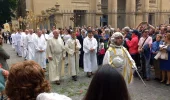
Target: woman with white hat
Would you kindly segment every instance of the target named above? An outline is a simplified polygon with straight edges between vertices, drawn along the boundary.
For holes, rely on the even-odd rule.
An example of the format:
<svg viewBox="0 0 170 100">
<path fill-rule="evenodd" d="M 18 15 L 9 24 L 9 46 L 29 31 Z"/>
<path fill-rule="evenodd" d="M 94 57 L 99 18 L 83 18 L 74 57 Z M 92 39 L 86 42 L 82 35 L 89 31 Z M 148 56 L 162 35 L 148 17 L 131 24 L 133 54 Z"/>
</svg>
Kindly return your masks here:
<svg viewBox="0 0 170 100">
<path fill-rule="evenodd" d="M 122 33 L 118 32 L 114 33 L 111 37 L 111 42 L 110 46 L 106 52 L 103 62 L 103 65 L 108 64 L 109 64 L 113 67 L 115 67 L 121 74 L 122 72 L 123 78 L 124 76 L 125 81 L 127 84 L 131 82 L 132 80 L 132 68 L 136 68 L 136 65 L 134 61 L 125 47 L 123 47 L 123 38 L 124 40 Z"/>
</svg>

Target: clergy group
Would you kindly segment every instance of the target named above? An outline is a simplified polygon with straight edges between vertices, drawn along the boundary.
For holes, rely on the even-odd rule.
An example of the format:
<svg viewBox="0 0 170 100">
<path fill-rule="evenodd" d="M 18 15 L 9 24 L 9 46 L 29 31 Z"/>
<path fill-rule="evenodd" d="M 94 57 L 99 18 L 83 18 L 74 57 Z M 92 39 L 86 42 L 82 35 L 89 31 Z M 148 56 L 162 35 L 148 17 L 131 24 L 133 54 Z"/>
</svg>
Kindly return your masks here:
<svg viewBox="0 0 170 100">
<path fill-rule="evenodd" d="M 23 57 L 24 60 L 33 60 L 39 64 L 45 72 L 48 71 L 49 75 L 49 81 L 54 82 L 58 85 L 60 85 L 61 81 L 61 77 L 65 75 L 65 73 L 66 73 L 71 76 L 73 81 L 77 81 L 78 78 L 79 68 L 80 67 L 84 68 L 84 72 L 88 73 L 87 74 L 87 77 L 91 77 L 92 74 L 98 69 L 97 58 L 98 43 L 96 39 L 95 40 L 94 35 L 91 29 L 86 30 L 82 29 L 81 32 L 82 34 L 77 35 L 76 31 L 72 29 L 64 29 L 66 30 L 56 29 L 54 26 L 51 32 L 47 32 L 46 28 L 41 30 L 37 28 L 36 32 L 32 29 L 27 29 L 24 31 L 20 29 L 19 29 L 15 32 L 13 32 L 11 36 L 12 40 L 12 46 L 16 52 L 16 53 L 19 57 Z"/>
</svg>

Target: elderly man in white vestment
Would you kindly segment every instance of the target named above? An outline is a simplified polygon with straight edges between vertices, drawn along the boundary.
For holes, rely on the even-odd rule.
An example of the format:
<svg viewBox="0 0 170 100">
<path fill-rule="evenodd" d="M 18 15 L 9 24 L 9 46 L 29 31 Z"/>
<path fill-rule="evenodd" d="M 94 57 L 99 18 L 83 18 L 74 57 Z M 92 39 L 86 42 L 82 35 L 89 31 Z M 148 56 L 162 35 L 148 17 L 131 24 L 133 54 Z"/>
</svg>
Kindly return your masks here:
<svg viewBox="0 0 170 100">
<path fill-rule="evenodd" d="M 87 76 L 90 77 L 91 77 L 92 73 L 93 72 L 94 72 L 98 69 L 97 60 L 97 54 L 96 56 L 97 50 L 97 45 L 98 47 L 97 42 L 98 41 L 94 38 L 91 30 L 88 30 L 88 36 L 84 39 L 83 44 L 84 58 L 83 62 L 84 60 L 84 71 L 87 72 Z"/>
<path fill-rule="evenodd" d="M 31 29 L 30 28 L 29 33 L 26 38 L 26 43 L 27 49 L 28 51 L 26 57 L 27 55 L 28 60 L 35 60 L 34 56 L 35 58 L 35 41 L 37 36 L 34 32 L 33 34 L 33 29 Z"/>
<path fill-rule="evenodd" d="M 111 37 L 111 43 L 107 51 L 106 52 L 106 53 L 103 60 L 103 65 L 108 64 L 112 65 L 111 66 L 116 68 L 123 76 L 127 85 L 128 84 L 132 81 L 133 76 L 132 72 L 132 68 L 136 68 L 136 65 L 134 61 L 125 47 L 123 47 L 123 37 L 122 33 L 118 32 L 114 33 Z"/>
<path fill-rule="evenodd" d="M 60 85 L 60 80 L 62 69 L 64 69 L 64 65 L 63 62 L 64 64 L 65 54 L 65 48 L 63 40 L 60 38 L 59 37 L 59 32 L 61 31 L 57 30 L 54 30 L 53 33 L 54 37 L 53 38 L 48 40 L 47 45 L 47 57 L 49 60 L 49 77 L 50 81 L 55 81 L 57 85 Z"/>
<path fill-rule="evenodd" d="M 77 81 L 77 77 L 79 70 L 79 51 L 81 47 L 81 45 L 78 39 L 76 39 L 76 35 L 75 32 L 71 32 L 71 38 L 67 40 L 66 44 L 65 45 L 66 50 L 68 54 L 68 61 L 69 71 L 71 71 L 72 79 L 75 81 Z"/>
<path fill-rule="evenodd" d="M 46 48 L 47 46 L 46 41 L 43 35 L 41 30 L 38 30 L 37 34 L 37 38 L 35 40 L 35 60 L 45 71 L 46 67 Z"/>
</svg>

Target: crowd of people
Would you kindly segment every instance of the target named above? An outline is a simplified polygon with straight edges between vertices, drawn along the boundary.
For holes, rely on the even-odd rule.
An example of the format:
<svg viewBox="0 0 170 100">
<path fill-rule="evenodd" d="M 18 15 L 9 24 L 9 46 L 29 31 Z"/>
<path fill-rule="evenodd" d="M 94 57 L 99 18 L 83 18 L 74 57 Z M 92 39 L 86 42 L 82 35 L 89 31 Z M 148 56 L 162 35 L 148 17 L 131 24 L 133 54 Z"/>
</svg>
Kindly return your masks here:
<svg viewBox="0 0 170 100">
<path fill-rule="evenodd" d="M 97 100 L 99 94 L 107 92 L 103 97 L 100 97 L 100 100 L 104 100 L 104 98 L 109 98 L 111 95 L 111 93 L 117 93 L 113 90 L 121 87 L 112 87 L 112 89 L 106 89 L 109 88 L 109 83 L 117 84 L 117 86 L 122 86 L 124 90 L 119 91 L 124 91 L 122 100 L 130 100 L 127 90 L 126 86 L 132 81 L 133 76 L 139 77 L 136 71 L 138 71 L 144 80 L 151 81 L 151 68 L 154 68 L 155 73 L 154 78 L 162 83 L 166 83 L 166 85 L 170 85 L 170 67 L 167 66 L 170 64 L 169 58 L 170 56 L 170 25 L 166 25 L 162 24 L 159 26 L 155 27 L 146 22 L 142 22 L 135 28 L 131 28 L 127 26 L 121 29 L 115 29 L 110 26 L 100 27 L 80 27 L 72 28 L 58 29 L 54 26 L 51 32 L 49 32 L 45 29 L 33 31 L 33 29 L 26 29 L 24 32 L 20 29 L 15 32 L 11 33 L 12 46 L 15 50 L 18 56 L 23 58 L 28 61 L 16 66 L 24 66 L 28 67 L 28 65 L 23 65 L 26 63 L 33 63 L 37 66 L 40 66 L 43 72 L 47 72 L 46 67 L 48 68 L 49 77 L 49 81 L 55 82 L 58 85 L 60 85 L 61 76 L 65 76 L 64 75 L 66 71 L 65 68 L 67 68 L 68 73 L 72 78 L 75 82 L 78 79 L 79 67 L 83 68 L 89 78 L 93 75 L 95 75 L 93 78 L 87 93 L 83 100 Z M 110 81 L 106 77 L 115 77 L 114 79 L 121 81 L 120 85 L 114 80 Z M 43 94 L 39 96 L 35 95 L 39 98 L 51 95 L 49 94 Z M 105 81 L 107 83 L 98 83 L 99 80 Z M 48 90 L 38 91 L 41 92 L 49 92 L 49 88 Z M 12 98 L 12 93 L 7 95 Z M 11 67 L 10 71 L 15 68 Z M 36 62 L 28 62 L 31 60 Z M 102 65 L 101 69 L 98 65 Z M 7 81 L 7 85 L 11 84 Z M 6 70 L 10 69 L 7 66 Z M 40 65 L 36 65 L 37 62 Z M 28 85 L 30 87 L 32 83 Z M 133 68 L 135 70 L 133 73 Z M 113 73 L 110 71 L 113 70 Z M 9 80 L 12 81 L 12 79 Z"/>
<path fill-rule="evenodd" d="M 127 53 L 133 66 L 132 67 L 136 67 L 144 79 L 148 81 L 151 79 L 151 68 L 155 68 L 155 79 L 162 79 L 161 83 L 162 82 L 166 81 L 165 76 L 167 74 L 167 84 L 170 84 L 170 80 L 168 78 L 170 77 L 167 65 L 168 63 L 168 59 L 156 59 L 154 57 L 161 52 L 160 45 L 167 45 L 168 48 L 168 41 L 166 37 L 170 30 L 170 25 L 162 25 L 155 27 L 151 25 L 146 22 L 142 22 L 135 28 L 125 27 L 121 29 L 115 29 L 110 26 L 100 27 L 77 27 L 73 29 L 71 27 L 63 29 L 56 29 L 54 25 L 51 32 L 47 32 L 46 28 L 41 30 L 37 29 L 35 33 L 32 28 L 24 31 L 20 30 L 11 34 L 13 48 L 14 46 L 16 50 L 18 55 L 25 58 L 25 60 L 33 60 L 40 64 L 43 69 L 46 70 L 47 62 L 49 67 L 49 79 L 52 81 L 56 81 L 57 84 L 60 84 L 60 76 L 64 75 L 64 71 L 65 65 L 68 65 L 68 70 L 70 75 L 72 76 L 73 80 L 77 81 L 77 74 L 79 71 L 79 67 L 84 68 L 84 72 L 87 72 L 87 77 L 91 77 L 98 68 L 98 65 L 102 65 L 104 60 L 108 64 L 112 63 L 103 58 L 110 55 L 105 51 L 111 51 L 113 50 L 108 48 L 115 47 L 115 43 L 111 42 L 112 35 L 117 32 L 120 32 L 119 36 L 114 35 L 113 39 L 121 36 L 123 41 L 121 44 L 127 49 L 122 49 L 128 51 Z M 165 47 L 163 50 L 168 58 L 168 49 L 164 51 Z M 137 76 L 136 71 L 133 76 Z M 136 61 L 134 64 L 132 60 Z M 120 55 L 119 53 L 115 55 Z"/>
</svg>

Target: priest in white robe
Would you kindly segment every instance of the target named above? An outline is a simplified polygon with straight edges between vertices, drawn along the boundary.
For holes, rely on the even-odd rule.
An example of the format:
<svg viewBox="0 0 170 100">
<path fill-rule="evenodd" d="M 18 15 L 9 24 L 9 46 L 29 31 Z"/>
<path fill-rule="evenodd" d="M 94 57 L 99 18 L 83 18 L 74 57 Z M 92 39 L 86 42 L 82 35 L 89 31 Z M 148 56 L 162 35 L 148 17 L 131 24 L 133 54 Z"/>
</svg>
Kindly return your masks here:
<svg viewBox="0 0 170 100">
<path fill-rule="evenodd" d="M 14 46 L 15 41 L 14 43 L 15 39 L 15 33 L 14 31 L 11 35 L 12 43 L 12 48 L 15 49 L 15 44 Z"/>
<path fill-rule="evenodd" d="M 83 44 L 84 58 L 84 71 L 87 72 L 87 76 L 90 77 L 91 77 L 92 73 L 93 72 L 94 72 L 98 69 L 97 60 L 97 54 L 96 56 L 97 52 L 97 45 L 98 47 L 97 42 L 98 41 L 94 38 L 91 30 L 88 30 L 88 36 L 84 39 Z"/>
<path fill-rule="evenodd" d="M 118 32 L 117 32 L 113 34 L 111 38 L 111 43 L 107 51 L 106 52 L 106 53 L 103 60 L 103 65 L 108 64 L 112 65 L 111 66 L 116 68 L 123 76 L 127 85 L 128 84 L 132 81 L 133 76 L 132 72 L 132 68 L 136 68 L 136 65 L 134 61 L 125 47 L 123 47 L 123 37 L 122 33 Z"/>
<path fill-rule="evenodd" d="M 21 43 L 20 41 L 21 48 L 22 56 L 24 59 L 24 40 L 26 36 L 26 34 L 27 33 L 23 32 L 21 34 Z"/>
<path fill-rule="evenodd" d="M 27 45 L 27 36 L 29 33 L 29 32 L 26 28 L 25 32 L 25 36 L 21 39 L 23 39 L 23 43 L 24 55 L 23 53 L 24 60 L 27 60 L 28 58 L 27 52 L 28 54 Z"/>
<path fill-rule="evenodd" d="M 16 47 L 17 53 L 19 57 L 22 57 L 21 42 L 21 31 L 19 30 L 15 37 Z"/>
<path fill-rule="evenodd" d="M 37 33 L 37 38 L 35 40 L 35 60 L 45 71 L 46 67 L 46 48 L 47 46 L 46 41 L 43 35 L 41 30 L 40 29 Z"/>
<path fill-rule="evenodd" d="M 17 49 L 17 45 L 16 36 L 18 33 L 17 31 L 13 37 L 13 39 L 15 50 L 18 56 Z"/>
<path fill-rule="evenodd" d="M 71 33 L 71 38 L 67 40 L 66 44 L 65 45 L 66 50 L 68 54 L 68 66 L 70 73 L 71 71 L 72 79 L 75 81 L 77 81 L 77 77 L 79 70 L 79 51 L 81 47 L 81 45 L 78 39 L 76 39 L 76 33 L 74 32 Z"/>
<path fill-rule="evenodd" d="M 53 38 L 48 40 L 47 45 L 47 56 L 49 60 L 49 77 L 50 81 L 52 81 L 56 82 L 57 85 L 60 85 L 60 80 L 61 76 L 64 72 L 64 66 L 65 52 L 65 48 L 63 40 L 60 38 L 59 37 L 59 32 L 61 31 L 57 30 L 54 30 L 53 33 L 54 37 Z"/>
<path fill-rule="evenodd" d="M 26 57 L 27 55 L 28 60 L 35 60 L 34 56 L 35 58 L 35 41 L 36 37 L 37 37 L 35 33 L 33 33 L 33 29 L 31 29 L 30 28 L 29 33 L 26 38 L 26 43 L 27 49 L 28 51 Z"/>
</svg>

